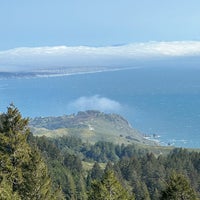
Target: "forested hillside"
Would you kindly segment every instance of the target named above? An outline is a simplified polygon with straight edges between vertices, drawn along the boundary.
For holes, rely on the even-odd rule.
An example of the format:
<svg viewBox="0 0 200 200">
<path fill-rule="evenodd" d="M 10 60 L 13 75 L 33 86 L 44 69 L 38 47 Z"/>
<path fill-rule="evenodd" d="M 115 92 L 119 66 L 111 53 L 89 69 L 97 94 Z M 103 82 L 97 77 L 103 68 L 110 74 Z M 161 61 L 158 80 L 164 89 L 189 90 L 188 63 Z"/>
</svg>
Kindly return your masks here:
<svg viewBox="0 0 200 200">
<path fill-rule="evenodd" d="M 18 109 L 11 105 L 6 112 L 0 115 L 0 199 L 4 200 L 15 199 L 38 199 L 42 199 L 93 200 L 115 199 L 118 200 L 130 200 L 134 199 L 139 200 L 162 200 L 166 199 L 171 200 L 194 200 L 199 198 L 200 190 L 200 154 L 197 150 L 193 151 L 185 149 L 177 148 L 166 149 L 161 147 L 157 148 L 148 146 L 142 148 L 136 144 L 115 144 L 109 141 L 100 141 L 93 143 L 87 141 L 83 141 L 79 138 L 67 135 L 61 137 L 49 138 L 45 136 L 39 137 L 34 136 L 30 131 L 28 127 L 28 119 L 23 119 Z"/>
<path fill-rule="evenodd" d="M 49 139 L 45 137 L 34 138 L 39 148 L 45 157 L 55 184 L 64 183 L 61 187 L 65 190 L 66 199 L 87 199 L 88 192 L 94 194 L 93 190 L 98 191 L 96 184 L 103 182 L 104 178 L 108 170 L 115 173 L 114 174 L 119 182 L 127 192 L 139 200 L 146 199 L 158 200 L 159 199 L 171 199 L 164 196 L 169 195 L 175 195 L 176 192 L 181 193 L 178 195 L 188 196 L 184 199 L 195 199 L 193 194 L 198 195 L 200 191 L 200 153 L 179 148 L 174 149 L 166 155 L 159 155 L 151 152 L 151 150 L 145 149 L 138 149 L 137 146 L 131 145 L 126 146 L 122 145 L 117 145 L 107 142 L 98 142 L 93 145 L 88 143 L 84 143 L 79 139 L 71 137 L 66 137 L 55 139 Z M 183 198 L 173 198 L 172 199 L 181 199 Z"/>
</svg>

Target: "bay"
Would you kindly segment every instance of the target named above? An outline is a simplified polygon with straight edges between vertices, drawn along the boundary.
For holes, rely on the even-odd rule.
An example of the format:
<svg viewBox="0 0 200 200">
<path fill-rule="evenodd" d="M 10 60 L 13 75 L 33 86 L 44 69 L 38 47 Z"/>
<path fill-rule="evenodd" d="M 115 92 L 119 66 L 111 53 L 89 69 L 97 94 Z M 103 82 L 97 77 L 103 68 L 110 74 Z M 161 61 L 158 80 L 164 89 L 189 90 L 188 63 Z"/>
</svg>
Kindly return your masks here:
<svg viewBox="0 0 200 200">
<path fill-rule="evenodd" d="M 152 67 L 150 68 L 139 68 L 86 74 L 82 74 L 54 77 L 20 78 L 0 79 L 0 108 L 1 112 L 5 111 L 7 106 L 12 102 L 17 106 L 25 117 L 48 116 L 57 116 L 67 114 L 75 113 L 84 108 L 93 108 L 95 103 L 100 103 L 99 109 L 105 112 L 115 112 L 120 114 L 126 118 L 132 126 L 136 128 L 146 135 L 156 135 L 161 137 L 159 139 L 163 145 L 173 145 L 187 147 L 200 148 L 200 69 L 193 67 L 180 67 L 166 68 Z M 84 103 L 88 105 L 79 104 Z"/>
</svg>

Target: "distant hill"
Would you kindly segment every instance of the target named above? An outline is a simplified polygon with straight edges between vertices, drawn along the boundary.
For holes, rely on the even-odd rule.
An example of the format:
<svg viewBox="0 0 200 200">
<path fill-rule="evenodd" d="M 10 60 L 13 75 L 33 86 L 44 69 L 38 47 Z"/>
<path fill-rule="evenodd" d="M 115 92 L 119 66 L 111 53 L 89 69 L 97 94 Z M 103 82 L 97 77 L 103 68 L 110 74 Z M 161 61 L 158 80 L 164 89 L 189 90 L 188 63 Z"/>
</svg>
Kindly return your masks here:
<svg viewBox="0 0 200 200">
<path fill-rule="evenodd" d="M 112 142 L 116 144 L 123 144 L 121 143 L 127 144 L 136 143 L 150 145 L 159 145 L 155 141 L 149 140 L 144 137 L 140 132 L 133 128 L 131 126 L 124 118 L 119 115 L 115 114 L 107 114 L 97 111 L 89 110 L 91 111 L 79 112 L 76 114 L 60 116 L 61 117 L 38 117 L 30 120 L 30 128 L 34 135 L 40 136 L 44 135 L 48 137 L 57 137 L 65 135 L 71 135 L 79 137 L 86 142 L 94 143 L 98 141 L 105 141 Z"/>
</svg>

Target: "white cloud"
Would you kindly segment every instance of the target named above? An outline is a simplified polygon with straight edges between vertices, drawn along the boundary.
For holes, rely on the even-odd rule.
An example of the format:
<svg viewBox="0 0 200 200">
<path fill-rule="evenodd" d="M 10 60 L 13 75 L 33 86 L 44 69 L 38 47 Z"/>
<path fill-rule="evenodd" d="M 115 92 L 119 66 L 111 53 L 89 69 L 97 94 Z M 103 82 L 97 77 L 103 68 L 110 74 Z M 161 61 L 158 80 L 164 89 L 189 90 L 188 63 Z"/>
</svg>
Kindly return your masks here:
<svg viewBox="0 0 200 200">
<path fill-rule="evenodd" d="M 119 102 L 115 101 L 105 97 L 101 97 L 97 95 L 93 95 L 95 96 L 86 97 L 84 96 L 77 99 L 69 104 L 68 106 L 71 110 L 78 111 L 94 110 L 98 110 L 104 112 L 117 112 L 121 110 L 121 106 Z"/>
<path fill-rule="evenodd" d="M 119 66 L 126 65 L 126 62 L 131 64 L 138 60 L 146 59 L 148 60 L 154 58 L 165 58 L 185 56 L 200 56 L 200 41 L 175 41 L 173 42 L 158 42 L 136 43 L 120 46 L 97 47 L 79 46 L 72 47 L 68 46 L 45 47 L 29 48 L 18 48 L 5 51 L 0 51 L 0 70 L 14 70 L 18 69 L 25 70 L 37 70 L 42 68 L 46 68 L 69 67 L 94 67 L 103 66 L 107 67 L 112 66 Z"/>
</svg>

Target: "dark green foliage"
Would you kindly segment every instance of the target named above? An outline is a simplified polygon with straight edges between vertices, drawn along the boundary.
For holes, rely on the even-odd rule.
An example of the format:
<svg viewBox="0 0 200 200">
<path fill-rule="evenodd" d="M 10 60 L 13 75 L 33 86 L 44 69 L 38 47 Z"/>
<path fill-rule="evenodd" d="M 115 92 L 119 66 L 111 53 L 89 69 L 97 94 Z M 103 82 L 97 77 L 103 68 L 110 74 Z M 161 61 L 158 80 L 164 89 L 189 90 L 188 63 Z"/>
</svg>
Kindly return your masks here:
<svg viewBox="0 0 200 200">
<path fill-rule="evenodd" d="M 8 181 L 6 177 L 2 176 L 1 175 L 0 188 L 0 199 L 3 200 L 21 200 L 21 199 L 18 193 L 17 192 L 13 192 L 12 184 Z"/>
<path fill-rule="evenodd" d="M 94 180 L 99 181 L 101 180 L 103 173 L 103 171 L 100 166 L 97 162 L 95 162 L 92 168 L 88 174 L 87 178 L 86 183 L 87 188 L 89 189 L 91 188 L 91 184 Z"/>
<path fill-rule="evenodd" d="M 133 192 L 135 195 L 136 199 L 146 200 L 150 200 L 151 199 L 150 196 L 148 189 L 145 183 L 140 180 L 140 182 L 137 178 L 135 181 L 131 183 L 132 189 L 133 187 Z"/>
<path fill-rule="evenodd" d="M 76 199 L 76 186 L 74 178 L 71 172 L 59 162 L 57 161 L 53 161 L 49 164 L 50 168 L 49 166 L 50 173 L 56 187 L 60 186 L 64 194 L 65 198 L 65 199 L 70 200 Z"/>
<path fill-rule="evenodd" d="M 65 153 L 64 156 L 64 162 L 63 160 L 64 166 L 65 166 L 71 171 L 75 174 L 83 172 L 82 171 L 82 163 L 79 157 L 75 155 L 72 155 L 68 153 Z"/>
<path fill-rule="evenodd" d="M 79 151 L 82 144 L 79 140 L 73 137 L 66 138 L 68 137 L 59 138 L 54 140 L 44 137 L 36 137 L 35 141 L 41 151 L 43 156 L 44 156 L 49 169 L 50 174 L 53 180 L 53 184 L 56 189 L 59 185 L 63 192 L 66 199 L 69 200 L 82 200 L 86 199 L 86 185 L 85 176 Z"/>
<path fill-rule="evenodd" d="M 103 172 L 103 171 L 97 162 L 96 161 L 91 171 L 90 175 L 92 180 L 96 180 L 94 179 L 99 180 L 102 178 Z"/>
<path fill-rule="evenodd" d="M 0 189 L 5 191 L 1 193 L 3 200 L 4 196 L 7 199 L 20 199 L 24 200 L 35 199 L 41 200 L 50 199 L 63 199 L 61 193 L 57 192 L 59 194 L 59 198 L 53 193 L 51 185 L 51 180 L 47 172 L 47 168 L 40 155 L 36 147 L 32 149 L 27 142 L 27 138 L 29 133 L 28 124 L 28 119 L 23 119 L 17 108 L 12 105 L 8 108 L 7 113 L 0 115 L 0 181 Z"/>
<path fill-rule="evenodd" d="M 56 159 L 58 159 L 60 156 L 60 151 L 56 145 L 50 140 L 49 140 L 44 136 L 40 137 L 41 138 L 37 137 L 35 139 L 38 147 L 45 157 L 48 157 L 53 160 Z"/>
<path fill-rule="evenodd" d="M 105 142 L 101 141 L 96 143 L 94 144 L 96 145 L 91 146 L 90 150 L 85 153 L 86 157 L 89 158 L 94 159 L 96 161 L 101 162 L 114 161 L 118 160 L 118 156 L 117 158 L 115 151 L 115 147 L 114 144 L 113 144 L 109 142 Z"/>
<path fill-rule="evenodd" d="M 137 200 L 158 200 L 163 190 L 165 189 L 165 183 L 172 170 L 178 171 L 189 178 L 193 189 L 199 194 L 200 186 L 200 153 L 194 152 L 190 152 L 184 149 L 174 149 L 170 154 L 157 156 L 143 149 L 140 150 L 133 145 L 116 145 L 106 142 L 99 142 L 94 144 L 84 143 L 79 139 L 70 136 L 68 139 L 66 135 L 65 137 L 53 140 L 44 137 L 40 138 L 37 138 L 39 146 L 44 155 L 47 159 L 48 166 L 54 181 L 54 186 L 57 187 L 60 185 L 65 194 L 66 199 L 86 199 L 86 188 L 91 190 L 91 184 L 94 180 L 98 182 L 102 177 L 102 171 L 98 163 L 104 161 L 108 163 L 105 171 L 114 170 L 117 179 L 123 187 L 134 193 Z M 82 160 L 92 162 L 96 161 L 92 169 L 88 171 L 85 171 L 82 166 Z M 115 154 L 115 160 L 110 154 L 110 153 Z M 51 156 L 53 152 L 57 152 L 55 156 Z M 110 163 L 114 161 L 115 164 Z"/>
<path fill-rule="evenodd" d="M 189 182 L 183 175 L 179 174 L 173 173 L 170 178 L 166 185 L 167 185 L 165 190 L 162 193 L 160 200 L 170 200 L 197 200 L 197 197 L 194 191 L 190 185 Z"/>
<path fill-rule="evenodd" d="M 53 142 L 57 149 L 58 149 L 63 153 L 65 152 L 64 151 L 69 153 L 78 155 L 78 156 L 83 158 L 85 161 L 108 162 L 108 161 L 115 162 L 124 157 L 141 156 L 145 155 L 149 151 L 147 150 L 142 150 L 134 145 L 129 145 L 125 146 L 124 144 L 120 145 L 114 145 L 114 144 L 110 142 L 101 141 L 94 143 L 96 144 L 85 143 L 79 138 L 78 138 L 71 136 L 65 136 L 57 138 L 53 139 L 51 139 L 44 137 L 37 138 L 39 147 L 43 152 L 49 152 L 46 147 L 44 150 L 44 146 L 48 146 L 44 143 L 43 138 L 52 142 Z M 47 141 L 46 143 L 49 145 Z"/>
<path fill-rule="evenodd" d="M 16 136 L 14 135 L 20 132 L 20 134 L 23 134 L 27 136 L 29 132 L 28 126 L 28 119 L 22 119 L 22 117 L 17 108 L 12 104 L 11 104 L 9 108 L 8 106 L 7 113 L 1 115 L 0 118 L 0 132 L 3 133 L 10 133 L 10 136 Z"/>
<path fill-rule="evenodd" d="M 129 194 L 127 190 L 125 190 L 117 179 L 113 171 L 107 170 L 100 181 L 94 181 L 91 186 L 91 189 L 89 193 L 88 200 L 134 200 L 134 196 Z"/>
<path fill-rule="evenodd" d="M 199 193 L 200 181 L 200 176 L 199 171 L 198 164 L 200 157 L 200 153 L 190 152 L 186 150 L 180 149 L 175 149 L 167 156 L 160 156 L 157 158 L 152 154 L 148 154 L 138 157 L 139 156 L 129 158 L 127 157 L 121 159 L 118 163 L 122 175 L 124 179 L 128 181 L 133 189 L 134 194 L 138 200 L 147 199 L 150 197 L 150 199 L 155 200 L 159 199 L 160 192 L 164 190 L 165 186 L 165 181 L 170 175 L 172 170 L 174 170 L 185 175 L 190 179 L 192 187 Z"/>
<path fill-rule="evenodd" d="M 84 144 L 81 139 L 76 137 L 70 136 L 61 136 L 63 137 L 55 138 L 54 140 L 54 144 L 59 148 L 57 149 L 63 150 L 68 149 L 75 150 L 73 151 L 77 152 L 81 151 L 82 147 L 83 149 L 85 145 Z"/>
</svg>

